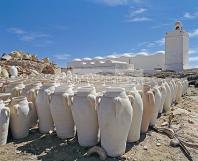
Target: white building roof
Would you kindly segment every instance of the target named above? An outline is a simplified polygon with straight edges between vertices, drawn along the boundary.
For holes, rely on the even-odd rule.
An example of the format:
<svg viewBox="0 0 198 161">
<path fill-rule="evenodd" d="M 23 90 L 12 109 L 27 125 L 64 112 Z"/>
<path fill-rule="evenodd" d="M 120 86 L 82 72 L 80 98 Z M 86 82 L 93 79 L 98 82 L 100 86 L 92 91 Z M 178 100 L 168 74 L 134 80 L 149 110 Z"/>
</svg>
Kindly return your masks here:
<svg viewBox="0 0 198 161">
<path fill-rule="evenodd" d="M 75 58 L 77 59 L 73 59 L 73 61 L 81 61 L 81 59 Z"/>
<path fill-rule="evenodd" d="M 117 56 L 113 55 L 110 55 L 106 56 L 106 58 L 119 58 Z"/>
<path fill-rule="evenodd" d="M 124 57 L 132 57 L 132 54 L 128 53 L 125 53 L 120 56 Z"/>
<path fill-rule="evenodd" d="M 94 62 L 90 62 L 91 65 L 92 63 L 92 65 L 96 63 Z"/>
<path fill-rule="evenodd" d="M 96 57 L 93 58 L 95 59 L 104 59 L 104 58 L 100 56 L 96 56 Z"/>
<path fill-rule="evenodd" d="M 111 60 L 107 60 L 107 63 L 118 64 L 129 64 L 127 62 L 117 61 Z"/>
<path fill-rule="evenodd" d="M 153 54 L 165 54 L 165 51 L 158 51 Z"/>
<path fill-rule="evenodd" d="M 93 60 L 91 58 L 85 57 L 87 58 L 83 58 L 83 60 L 88 61 Z"/>
<path fill-rule="evenodd" d="M 149 54 L 145 52 L 139 52 L 135 55 L 138 56 L 148 56 Z"/>
</svg>

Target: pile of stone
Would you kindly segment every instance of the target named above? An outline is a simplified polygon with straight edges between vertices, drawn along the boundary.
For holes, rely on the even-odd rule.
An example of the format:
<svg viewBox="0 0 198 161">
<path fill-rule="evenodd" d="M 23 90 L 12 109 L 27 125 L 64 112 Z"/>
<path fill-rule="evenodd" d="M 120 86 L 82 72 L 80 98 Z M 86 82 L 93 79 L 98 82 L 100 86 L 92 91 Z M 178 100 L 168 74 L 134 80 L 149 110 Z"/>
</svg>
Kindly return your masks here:
<svg viewBox="0 0 198 161">
<path fill-rule="evenodd" d="M 1 72 L 1 76 L 3 77 L 7 77 L 10 73 L 9 74 L 9 69 L 11 66 L 15 66 L 17 68 L 18 72 L 19 75 L 23 75 L 38 74 L 42 73 L 47 74 L 53 74 L 60 73 L 61 69 L 55 64 L 54 64 L 48 60 L 50 59 L 46 57 L 46 58 L 39 60 L 37 56 L 35 55 L 19 51 L 14 51 L 8 54 L 4 53 L 4 55 L 3 53 L 0 59 L 0 66 L 4 73 Z"/>
</svg>

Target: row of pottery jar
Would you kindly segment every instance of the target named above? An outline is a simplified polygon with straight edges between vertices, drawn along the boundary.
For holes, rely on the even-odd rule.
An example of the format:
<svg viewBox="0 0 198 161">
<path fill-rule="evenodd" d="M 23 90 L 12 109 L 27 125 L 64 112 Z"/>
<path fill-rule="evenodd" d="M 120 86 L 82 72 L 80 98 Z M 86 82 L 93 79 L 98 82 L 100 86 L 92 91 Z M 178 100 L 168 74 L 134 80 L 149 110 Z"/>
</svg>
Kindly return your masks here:
<svg viewBox="0 0 198 161">
<path fill-rule="evenodd" d="M 93 146 L 97 144 L 101 139 L 101 145 L 105 150 L 109 156 L 116 157 L 114 156 L 119 156 L 125 153 L 126 145 L 127 140 L 131 142 L 139 140 L 140 135 L 141 117 L 143 110 L 141 99 L 138 92 L 134 91 L 128 98 L 124 88 L 107 88 L 103 96 L 99 97 L 97 96 L 96 91 L 94 87 L 88 86 L 90 87 L 85 87 L 79 88 L 77 92 L 73 98 L 73 102 L 71 105 L 71 109 L 74 122 L 76 126 L 78 139 L 80 146 Z M 133 121 L 133 111 L 140 115 L 140 117 L 134 117 Z M 136 108 L 132 108 L 131 101 L 136 99 L 133 103 Z M 99 104 L 97 103 L 99 100 Z M 138 105 L 140 108 L 139 110 Z M 134 123 L 131 122 L 134 121 Z"/>
<path fill-rule="evenodd" d="M 36 82 L 31 85 L 31 86 L 30 90 L 26 93 L 28 97 L 22 96 L 12 97 L 13 95 L 9 93 L 1 93 L 0 98 L 0 130 L 0 145 L 6 144 L 7 140 L 8 130 L 9 125 L 12 135 L 14 139 L 20 139 L 25 137 L 28 136 L 29 132 L 29 128 L 37 124 L 37 114 L 35 106 L 35 101 L 36 95 L 33 94 L 38 94 L 34 91 L 40 87 L 41 83 Z M 12 88 L 14 89 L 16 88 L 10 84 L 12 86 L 10 86 L 5 89 L 13 91 Z M 9 107 L 5 107 L 5 105 L 6 104 L 9 97 L 11 97 L 11 101 L 10 103 L 6 105 Z M 19 83 L 15 83 L 21 86 L 21 82 L 18 84 Z M 21 91 L 20 94 L 22 93 Z"/>
<path fill-rule="evenodd" d="M 134 126 L 137 125 L 139 129 L 141 124 L 141 132 L 147 132 L 150 123 L 151 126 L 155 124 L 157 117 L 158 112 L 162 110 L 166 100 L 160 101 L 162 96 L 165 96 L 165 92 L 162 92 L 166 89 L 165 84 L 161 87 L 162 95 L 159 91 L 155 86 L 152 91 L 149 85 L 145 85 L 142 95 L 143 105 L 142 107 L 141 102 L 141 98 L 139 97 L 139 106 L 143 108 L 139 108 L 136 108 L 138 103 L 134 103 L 134 92 L 131 96 L 124 98 L 125 91 L 123 89 L 115 88 L 110 88 L 106 90 L 105 94 L 101 98 L 98 108 L 96 98 L 97 95 L 93 87 L 86 87 L 78 89 L 77 93 L 73 96 L 73 101 L 71 100 L 73 93 L 71 89 L 65 89 L 62 87 L 57 87 L 53 89 L 54 93 L 49 97 L 48 93 L 46 99 L 42 99 L 48 101 L 48 105 L 46 108 L 50 107 L 50 111 L 47 115 L 48 120 L 52 120 L 47 125 L 45 120 L 44 122 L 48 128 L 44 132 L 48 132 L 49 130 L 53 130 L 55 124 L 57 135 L 61 138 L 69 138 L 75 135 L 75 124 L 77 129 L 78 134 L 78 138 L 80 145 L 85 146 L 91 146 L 97 144 L 99 140 L 99 128 L 101 135 L 101 143 L 104 148 L 110 156 L 114 156 L 119 155 L 124 152 L 118 152 L 119 150 L 113 154 L 110 147 L 104 145 L 110 145 L 114 143 L 119 146 L 114 140 L 111 142 L 102 141 L 108 134 L 106 134 L 103 125 L 108 126 L 106 125 L 110 124 L 106 131 L 112 127 L 111 131 L 119 131 L 114 129 L 115 123 L 114 119 L 111 126 L 111 121 L 104 122 L 105 119 L 100 119 L 100 117 L 106 115 L 104 114 L 100 115 L 100 105 L 107 111 L 103 113 L 108 113 L 108 108 L 113 106 L 106 103 L 102 104 L 103 100 L 107 97 L 108 98 L 114 99 L 115 108 L 113 105 L 114 112 L 110 111 L 112 117 L 112 113 L 116 113 L 115 114 L 116 119 L 119 116 L 119 106 L 123 106 L 123 103 L 119 103 L 122 98 L 129 101 L 130 97 L 131 102 L 134 107 L 129 107 L 132 111 L 128 113 L 131 113 L 131 121 L 129 120 L 127 121 L 130 125 L 129 131 L 125 130 L 120 130 L 127 133 L 128 141 L 130 141 L 130 137 L 129 134 L 136 132 L 136 137 L 139 139 L 131 139 L 131 141 L 135 141 L 139 140 L 140 130 L 135 130 Z M 116 94 L 122 93 L 120 98 L 114 96 L 115 92 Z M 67 119 L 68 125 L 63 125 L 66 121 Z M 122 140 L 126 135 L 122 134 Z M 170 98 L 168 97 L 167 102 L 170 102 Z M 133 115 L 132 113 L 136 110 L 136 114 Z M 127 119 L 127 114 L 125 113 L 126 116 L 123 118 Z M 119 129 L 122 127 L 115 125 Z M 126 142 L 122 145 L 126 147 Z M 42 126 L 39 126 L 41 132 Z M 142 118 L 142 123 L 141 120 L 141 115 L 143 115 Z M 116 134 L 116 138 L 120 135 Z M 125 150 L 122 146 L 122 151 Z M 105 133 L 105 136 L 101 134 Z M 107 94 L 110 92 L 112 94 Z M 124 109 L 123 107 L 120 109 Z M 137 109 L 139 109 L 138 113 Z M 139 119 L 137 122 L 137 118 Z"/>
<path fill-rule="evenodd" d="M 4 102 L 1 99 L 0 104 L 0 145 L 2 145 L 6 144 L 7 140 L 9 126 L 10 126 L 11 132 L 14 139 L 19 139 L 28 136 L 29 132 L 30 123 L 30 119 L 32 108 L 32 103 L 27 101 L 27 98 L 22 96 L 18 97 L 13 97 L 10 104 L 8 106 L 10 107 L 6 107 Z"/>
</svg>

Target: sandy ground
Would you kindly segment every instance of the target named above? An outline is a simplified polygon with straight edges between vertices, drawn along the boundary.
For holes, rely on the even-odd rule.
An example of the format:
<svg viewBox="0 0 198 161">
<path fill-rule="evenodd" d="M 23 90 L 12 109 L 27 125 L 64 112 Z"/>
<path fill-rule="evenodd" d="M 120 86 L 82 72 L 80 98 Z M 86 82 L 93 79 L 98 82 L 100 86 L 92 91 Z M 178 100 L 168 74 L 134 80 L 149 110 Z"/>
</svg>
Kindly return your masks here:
<svg viewBox="0 0 198 161">
<path fill-rule="evenodd" d="M 89 148 L 80 147 L 77 142 L 76 138 L 72 140 L 62 140 L 56 137 L 55 133 L 46 135 L 38 133 L 38 129 L 32 129 L 29 136 L 27 138 L 19 140 L 9 140 L 8 144 L 0 147 L 0 161 L 11 161 L 32 160 L 55 161 L 95 161 L 100 160 L 97 155 L 89 156 L 85 155 Z M 170 139 L 166 135 L 150 130 L 146 135 L 142 135 L 140 142 L 133 144 L 127 144 L 126 154 L 120 157 L 116 158 L 107 158 L 107 161 L 129 160 L 130 161 L 188 161 L 187 157 L 184 154 L 179 147 L 170 147 Z M 194 88 L 189 88 L 187 96 L 183 98 L 182 102 L 173 107 L 169 113 L 164 114 L 159 118 L 157 122 L 157 126 L 161 126 L 162 123 L 167 122 L 169 117 L 170 113 L 174 113 L 174 117 L 172 121 L 172 128 L 177 132 L 178 136 L 186 141 L 196 144 L 198 144 L 198 90 Z M 195 147 L 187 147 L 187 148 L 191 154 L 193 161 L 198 161 L 198 149 Z"/>
</svg>

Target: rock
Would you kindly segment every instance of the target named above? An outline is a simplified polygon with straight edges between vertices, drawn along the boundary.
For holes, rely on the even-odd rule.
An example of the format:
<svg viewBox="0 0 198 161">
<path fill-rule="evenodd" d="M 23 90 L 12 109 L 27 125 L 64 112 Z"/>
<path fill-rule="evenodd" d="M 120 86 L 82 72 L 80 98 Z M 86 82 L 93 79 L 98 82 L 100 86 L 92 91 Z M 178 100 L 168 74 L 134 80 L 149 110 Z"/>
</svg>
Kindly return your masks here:
<svg viewBox="0 0 198 161">
<path fill-rule="evenodd" d="M 12 59 L 12 57 L 11 56 L 6 54 L 7 55 L 2 56 L 1 58 L 2 60 L 6 60 L 7 61 Z"/>
<path fill-rule="evenodd" d="M 161 146 L 161 144 L 159 142 L 155 145 L 160 146 Z"/>
<path fill-rule="evenodd" d="M 173 138 L 172 140 L 171 138 L 170 145 L 170 146 L 175 147 L 179 146 L 179 140 L 177 138 Z"/>
<path fill-rule="evenodd" d="M 168 124 L 168 122 L 164 122 L 160 125 L 163 126 L 167 126 Z"/>
<path fill-rule="evenodd" d="M 14 151 L 17 153 L 15 154 L 20 154 L 22 152 L 18 150 Z"/>
<path fill-rule="evenodd" d="M 107 156 L 106 153 L 103 148 L 97 146 L 93 146 L 95 147 L 90 148 L 87 153 L 87 156 L 89 156 L 95 153 L 99 155 L 101 161 L 102 160 L 106 160 Z"/>
<path fill-rule="evenodd" d="M 187 110 L 179 108 L 178 108 L 173 111 L 173 115 L 178 115 L 185 114 L 189 114 L 189 112 Z"/>
<path fill-rule="evenodd" d="M 189 119 L 188 122 L 188 123 L 193 124 L 195 123 L 193 121 Z"/>
<path fill-rule="evenodd" d="M 144 150 L 148 150 L 148 147 L 146 146 L 143 147 Z"/>
</svg>

